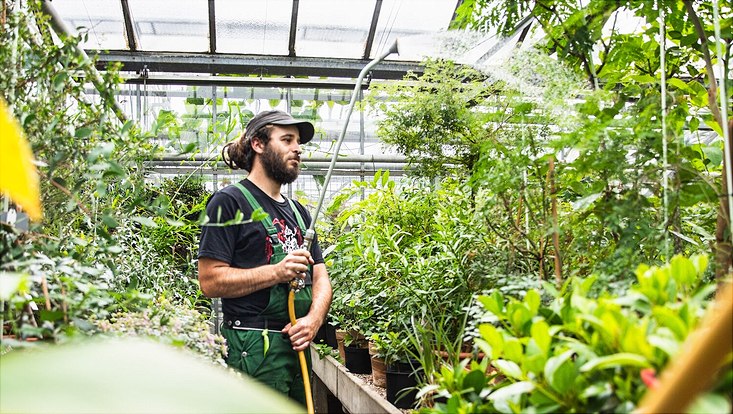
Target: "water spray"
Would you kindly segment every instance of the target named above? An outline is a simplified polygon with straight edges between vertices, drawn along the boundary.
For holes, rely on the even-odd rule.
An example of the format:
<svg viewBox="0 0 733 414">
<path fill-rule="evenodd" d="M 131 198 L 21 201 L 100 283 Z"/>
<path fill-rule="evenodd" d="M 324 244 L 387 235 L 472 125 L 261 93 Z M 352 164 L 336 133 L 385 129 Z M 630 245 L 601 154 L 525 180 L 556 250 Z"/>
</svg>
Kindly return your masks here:
<svg viewBox="0 0 733 414">
<path fill-rule="evenodd" d="M 336 143 L 329 167 L 323 184 L 320 193 L 318 202 L 309 227 L 306 232 L 303 248 L 309 251 L 315 238 L 315 232 L 314 228 L 321 210 L 332 174 L 336 164 L 339 151 L 345 137 L 347 129 L 357 96 L 362 86 L 364 78 L 369 71 L 388 56 L 394 53 L 399 53 L 396 40 L 389 49 L 367 64 L 361 71 L 358 76 L 354 89 L 352 93 L 345 120 L 339 137 Z M 309 414 L 314 414 L 314 409 L 306 358 L 303 351 L 298 351 L 298 353 L 304 385 L 307 410 Z M 304 280 L 300 278 L 295 278 L 290 283 L 290 289 L 288 297 L 288 312 L 291 325 L 294 326 L 297 322 L 294 310 L 294 301 L 295 293 L 304 287 Z"/>
</svg>

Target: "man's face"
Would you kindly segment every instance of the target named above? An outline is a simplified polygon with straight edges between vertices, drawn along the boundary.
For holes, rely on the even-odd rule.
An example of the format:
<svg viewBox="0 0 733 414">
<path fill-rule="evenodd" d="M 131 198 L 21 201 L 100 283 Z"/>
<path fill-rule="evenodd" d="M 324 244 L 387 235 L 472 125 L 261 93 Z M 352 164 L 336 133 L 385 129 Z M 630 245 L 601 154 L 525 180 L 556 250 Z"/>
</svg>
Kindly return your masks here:
<svg viewBox="0 0 733 414">
<path fill-rule="evenodd" d="M 261 155 L 261 160 L 266 172 L 276 181 L 282 184 L 288 184 L 293 182 L 298 176 L 300 169 L 300 156 L 299 133 L 297 126 L 273 126 L 270 132 L 270 138 Z"/>
</svg>

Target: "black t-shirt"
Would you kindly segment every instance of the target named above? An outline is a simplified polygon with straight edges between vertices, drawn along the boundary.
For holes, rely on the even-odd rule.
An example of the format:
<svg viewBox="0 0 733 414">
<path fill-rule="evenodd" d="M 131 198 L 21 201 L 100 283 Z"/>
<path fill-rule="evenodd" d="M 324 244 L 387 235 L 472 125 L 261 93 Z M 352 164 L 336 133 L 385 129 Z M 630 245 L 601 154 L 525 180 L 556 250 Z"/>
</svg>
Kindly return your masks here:
<svg viewBox="0 0 733 414">
<path fill-rule="evenodd" d="M 203 226 L 200 240 L 198 258 L 206 257 L 222 261 L 235 268 L 252 268 L 268 264 L 273 251 L 272 243 L 262 222 L 249 223 L 223 226 Z M 301 229 L 288 201 L 278 202 L 267 195 L 249 180 L 245 179 L 239 182 L 248 189 L 272 221 L 283 249 L 286 253 L 303 247 L 305 229 Z M 242 211 L 244 221 L 250 218 L 253 210 L 240 190 L 235 185 L 230 185 L 214 194 L 208 201 L 206 210 L 211 223 L 223 223 L 234 219 L 237 211 Z M 227 315 L 245 317 L 258 315 L 268 304 L 270 287 L 243 297 L 222 299 L 222 310 Z M 312 216 L 299 202 L 293 200 L 306 226 L 310 226 Z M 311 248 L 311 254 L 316 264 L 324 262 L 316 237 Z"/>
</svg>

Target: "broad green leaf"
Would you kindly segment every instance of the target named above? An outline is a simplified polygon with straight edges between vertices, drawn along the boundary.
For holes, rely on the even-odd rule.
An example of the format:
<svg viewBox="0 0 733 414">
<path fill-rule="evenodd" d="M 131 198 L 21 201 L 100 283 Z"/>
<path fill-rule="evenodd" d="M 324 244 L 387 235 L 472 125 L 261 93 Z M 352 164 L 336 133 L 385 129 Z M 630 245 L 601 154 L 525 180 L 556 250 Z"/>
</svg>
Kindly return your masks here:
<svg viewBox="0 0 733 414">
<path fill-rule="evenodd" d="M 491 356 L 494 360 L 502 356 L 504 345 L 504 341 L 502 333 L 497 330 L 493 325 L 487 324 L 483 324 L 479 326 L 479 332 L 482 338 L 491 348 Z"/>
<path fill-rule="evenodd" d="M 626 366 L 643 367 L 649 367 L 650 365 L 647 359 L 640 355 L 628 353 L 618 353 L 616 354 L 600 357 L 589 361 L 580 368 L 580 372 L 589 372 L 596 369 L 602 369 Z"/>
<path fill-rule="evenodd" d="M 691 91 L 686 82 L 678 78 L 670 78 L 667 83 L 671 86 L 679 89 L 686 92 L 690 92 Z"/>
<path fill-rule="evenodd" d="M 688 408 L 685 412 L 690 413 L 701 414 L 716 413 L 731 413 L 731 403 L 727 398 L 722 395 L 710 393 L 705 393 L 697 397 Z"/>
<path fill-rule="evenodd" d="M 76 129 L 75 134 L 74 134 L 76 138 L 80 138 L 81 139 L 89 137 L 92 133 L 94 131 L 90 128 L 86 127 L 83 127 Z"/>
<path fill-rule="evenodd" d="M 19 292 L 27 292 L 29 279 L 27 275 L 19 273 L 0 272 L 0 300 L 7 301 L 14 295 Z"/>
<path fill-rule="evenodd" d="M 695 267 L 690 259 L 680 255 L 675 255 L 670 262 L 670 268 L 672 276 L 676 282 L 683 286 L 689 286 L 695 281 L 697 274 Z"/>
<path fill-rule="evenodd" d="M 527 323 L 531 320 L 532 316 L 530 312 L 523 304 L 519 303 L 513 303 L 508 306 L 507 312 L 512 325 L 514 329 L 518 332 L 524 332 L 524 328 Z"/>
<path fill-rule="evenodd" d="M 521 366 L 523 372 L 537 374 L 542 372 L 546 363 L 547 359 L 545 355 L 538 353 L 532 354 L 528 354 L 523 358 Z M 533 341 L 530 342 L 533 343 Z"/>
<path fill-rule="evenodd" d="M 502 359 L 498 359 L 491 361 L 492 365 L 508 377 L 521 380 L 523 377 L 521 369 L 515 362 Z"/>
<path fill-rule="evenodd" d="M 653 346 L 661 350 L 671 357 L 677 355 L 680 348 L 680 343 L 676 340 L 670 338 L 657 335 L 649 335 L 647 338 L 648 342 Z"/>
<path fill-rule="evenodd" d="M 483 295 L 479 296 L 478 300 L 484 307 L 488 311 L 500 318 L 504 318 L 504 299 L 502 294 L 498 290 L 494 290 L 490 295 Z"/>
<path fill-rule="evenodd" d="M 487 385 L 487 378 L 484 372 L 477 370 L 472 370 L 464 377 L 463 382 L 463 389 L 473 389 L 475 393 L 480 393 Z"/>
<path fill-rule="evenodd" d="M 549 330 L 549 326 L 545 320 L 541 319 L 533 323 L 531 330 L 531 336 L 534 341 L 539 349 L 545 354 L 549 352 L 552 339 Z"/>
<path fill-rule="evenodd" d="M 158 227 L 158 225 L 152 218 L 148 217 L 139 216 L 135 216 L 130 219 L 145 226 L 152 227 Z"/>
<path fill-rule="evenodd" d="M 541 296 L 536 290 L 532 289 L 526 292 L 526 294 L 523 300 L 530 312 L 531 316 L 535 316 L 537 314 L 539 307 L 541 303 Z"/>
<path fill-rule="evenodd" d="M 0 412 L 76 412 L 99 413 L 205 412 L 212 413 L 303 413 L 304 408 L 271 389 L 244 375 L 238 375 L 227 369 L 204 361 L 189 351 L 158 343 L 139 339 L 85 341 L 14 351 L 2 357 L 2 369 L 0 373 Z M 43 390 L 43 398 L 38 398 L 39 390 Z"/>
<path fill-rule="evenodd" d="M 594 193 L 576 200 L 571 203 L 573 210 L 578 211 L 576 212 L 581 212 L 585 210 L 593 204 L 598 198 L 602 197 L 603 193 L 599 191 L 598 193 Z"/>
<path fill-rule="evenodd" d="M 532 391 L 536 388 L 533 383 L 528 381 L 520 381 L 499 389 L 490 394 L 488 398 L 491 401 L 496 403 L 497 402 L 504 401 L 515 396 L 525 394 Z"/>
<path fill-rule="evenodd" d="M 723 151 L 719 147 L 715 146 L 704 146 L 701 148 L 706 157 L 706 158 L 710 160 L 710 165 L 716 167 L 722 164 L 723 156 Z"/>
<path fill-rule="evenodd" d="M 514 337 L 505 339 L 504 346 L 504 350 L 503 354 L 505 358 L 514 361 L 518 362 L 522 360 L 524 356 L 522 342 L 518 339 Z"/>
<path fill-rule="evenodd" d="M 669 232 L 681 239 L 696 246 L 699 246 L 699 243 L 698 243 L 693 239 L 682 234 L 673 230 L 669 230 Z"/>
<path fill-rule="evenodd" d="M 698 274 L 703 274 L 704 272 L 707 268 L 708 267 L 709 259 L 707 255 L 701 254 L 703 255 L 693 255 L 690 259 L 695 267 Z"/>
<path fill-rule="evenodd" d="M 660 325 L 669 329 L 679 341 L 684 341 L 689 332 L 687 325 L 678 315 L 677 311 L 663 306 L 654 306 L 652 313 L 653 315 Z"/>
<path fill-rule="evenodd" d="M 576 353 L 572 350 L 568 350 L 559 355 L 552 357 L 548 359 L 544 369 L 544 376 L 547 382 L 558 392 L 562 394 L 566 392 L 573 383 L 577 372 L 571 358 Z"/>
<path fill-rule="evenodd" d="M 111 228 L 116 228 L 119 224 L 117 221 L 114 217 L 107 214 L 103 214 L 102 217 L 102 222 L 106 225 Z"/>
</svg>

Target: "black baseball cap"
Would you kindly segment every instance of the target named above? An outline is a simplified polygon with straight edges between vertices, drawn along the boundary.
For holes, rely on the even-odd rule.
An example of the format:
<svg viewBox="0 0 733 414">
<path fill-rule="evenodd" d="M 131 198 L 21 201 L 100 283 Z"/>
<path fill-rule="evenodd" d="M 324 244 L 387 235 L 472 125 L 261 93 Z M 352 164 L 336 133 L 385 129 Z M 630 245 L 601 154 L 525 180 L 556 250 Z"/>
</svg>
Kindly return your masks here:
<svg viewBox="0 0 733 414">
<path fill-rule="evenodd" d="M 251 138 L 256 131 L 269 124 L 281 126 L 294 125 L 298 128 L 300 137 L 300 143 L 304 144 L 310 141 L 314 135 L 314 125 L 308 121 L 295 119 L 289 114 L 285 112 L 277 110 L 272 110 L 270 111 L 265 111 L 258 114 L 248 122 L 245 131 L 245 138 Z"/>
</svg>

